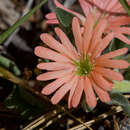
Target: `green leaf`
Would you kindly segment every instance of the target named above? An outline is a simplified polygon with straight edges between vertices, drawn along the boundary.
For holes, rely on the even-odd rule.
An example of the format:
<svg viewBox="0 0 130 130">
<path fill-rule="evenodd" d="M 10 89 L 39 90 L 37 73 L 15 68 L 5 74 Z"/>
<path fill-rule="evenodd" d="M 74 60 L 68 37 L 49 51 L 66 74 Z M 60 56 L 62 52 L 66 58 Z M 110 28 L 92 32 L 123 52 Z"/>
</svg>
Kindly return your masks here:
<svg viewBox="0 0 130 130">
<path fill-rule="evenodd" d="M 60 23 L 63 27 L 68 28 L 72 26 L 72 20 L 74 16 L 74 15 L 60 8 L 56 8 L 56 15 Z"/>
<path fill-rule="evenodd" d="M 4 102 L 5 106 L 9 109 L 14 109 L 18 112 L 19 112 L 22 118 L 22 119 L 27 120 L 34 119 L 34 118 L 42 113 L 43 113 L 43 111 L 47 109 L 47 104 L 46 104 L 42 101 L 37 99 L 37 98 L 22 87 L 18 86 L 14 86 L 14 88 L 11 94 L 6 98 Z"/>
<path fill-rule="evenodd" d="M 122 5 L 130 17 L 130 7 L 127 1 L 125 0 L 119 0 Z"/>
<path fill-rule="evenodd" d="M 0 44 L 2 44 L 11 34 L 13 32 L 24 22 L 34 13 L 40 8 L 41 8 L 41 6 L 45 4 L 47 1 L 48 0 L 42 0 L 39 4 L 30 11 L 28 11 L 30 12 L 25 15 L 13 25 L 6 31 L 0 35 Z"/>
<path fill-rule="evenodd" d="M 7 58 L 3 56 L 0 56 L 0 66 L 5 67 L 3 68 L 7 69 L 13 73 L 17 76 L 18 76 L 22 73 L 20 71 L 14 62 Z"/>
<path fill-rule="evenodd" d="M 115 81 L 114 84 L 114 86 L 112 90 L 114 92 L 128 93 L 130 93 L 130 81 L 122 80 L 124 81 L 118 82 Z"/>
<path fill-rule="evenodd" d="M 118 105 L 122 106 L 122 107 L 128 116 L 130 116 L 130 106 L 129 102 L 121 93 L 117 92 L 112 92 L 110 93 L 111 101 L 107 104 L 114 105 Z"/>
</svg>

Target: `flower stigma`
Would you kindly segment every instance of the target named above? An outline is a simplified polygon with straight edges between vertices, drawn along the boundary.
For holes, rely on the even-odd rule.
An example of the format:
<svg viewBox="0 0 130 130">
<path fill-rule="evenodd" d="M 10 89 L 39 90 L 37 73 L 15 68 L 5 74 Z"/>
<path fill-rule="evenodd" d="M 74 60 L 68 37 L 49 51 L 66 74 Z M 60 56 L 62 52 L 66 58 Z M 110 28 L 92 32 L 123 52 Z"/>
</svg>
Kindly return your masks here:
<svg viewBox="0 0 130 130">
<path fill-rule="evenodd" d="M 74 60 L 74 62 L 73 62 L 76 67 L 75 74 L 77 75 L 84 76 L 88 76 L 90 73 L 93 67 L 94 66 L 90 60 L 89 56 L 87 55 L 86 57 L 85 55 L 82 59 L 78 60 Z"/>
</svg>

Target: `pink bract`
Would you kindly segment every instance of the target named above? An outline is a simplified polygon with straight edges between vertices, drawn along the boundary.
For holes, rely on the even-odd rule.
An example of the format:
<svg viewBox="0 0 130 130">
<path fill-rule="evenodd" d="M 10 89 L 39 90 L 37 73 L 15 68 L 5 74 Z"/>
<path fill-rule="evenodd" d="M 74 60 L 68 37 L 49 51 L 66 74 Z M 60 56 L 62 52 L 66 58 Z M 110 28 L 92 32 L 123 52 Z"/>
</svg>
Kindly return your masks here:
<svg viewBox="0 0 130 130">
<path fill-rule="evenodd" d="M 88 16 L 89 12 L 93 12 L 95 14 L 95 18 L 94 21 L 96 22 L 103 17 L 108 21 L 107 24 L 108 22 L 107 28 L 103 31 L 107 33 L 108 33 L 112 31 L 114 32 L 114 37 L 119 39 L 124 42 L 128 44 L 130 44 L 130 41 L 124 34 L 130 35 L 130 28 L 128 27 L 124 27 L 125 25 L 129 25 L 130 23 L 130 17 L 129 17 L 124 9 L 118 0 L 79 0 L 80 5 L 84 13 L 84 17 L 83 15 L 66 8 L 61 4 L 57 1 L 59 0 L 54 0 L 54 1 L 57 7 L 61 8 L 73 14 L 80 19 L 83 25 L 84 25 L 86 17 Z M 54 12 L 46 15 L 48 25 L 49 24 L 58 24 L 58 21 L 56 17 L 56 14 Z"/>
<path fill-rule="evenodd" d="M 54 80 L 42 89 L 42 94 L 49 95 L 55 93 L 51 99 L 52 103 L 56 104 L 69 92 L 68 101 L 68 106 L 69 108 L 73 107 L 77 107 L 80 102 L 83 92 L 85 93 L 86 101 L 90 107 L 95 107 L 97 103 L 96 96 L 94 90 L 102 102 L 109 102 L 110 98 L 108 92 L 112 90 L 113 85 L 112 80 L 120 81 L 123 80 L 123 76 L 119 72 L 115 72 L 112 68 L 119 68 L 121 69 L 129 67 L 129 63 L 123 60 L 114 60 L 111 58 L 124 54 L 129 50 L 127 48 L 123 48 L 106 54 L 101 55 L 102 51 L 107 47 L 114 36 L 113 32 L 110 33 L 103 38 L 102 39 L 103 30 L 107 27 L 107 23 L 106 19 L 101 19 L 98 24 L 94 29 L 94 15 L 89 13 L 87 18 L 84 24 L 84 31 L 81 35 L 81 29 L 80 24 L 78 18 L 74 17 L 72 23 L 72 28 L 75 41 L 76 49 L 72 44 L 63 31 L 59 27 L 55 28 L 55 31 L 60 40 L 60 42 L 56 40 L 49 34 L 45 33 L 41 35 L 41 40 L 51 49 L 41 46 L 35 47 L 35 53 L 38 57 L 48 59 L 52 61 L 48 63 L 42 63 L 38 64 L 37 68 L 47 70 L 47 72 L 40 74 L 37 78 L 37 80 L 45 81 L 50 80 Z M 83 61 L 85 57 L 90 57 L 83 63 L 87 63 L 88 68 L 86 67 L 90 72 L 86 74 L 77 73 L 79 68 L 84 69 L 82 66 L 74 64 L 80 62 L 78 61 Z M 92 67 L 90 70 L 90 65 L 88 63 L 91 63 Z M 104 25 L 99 28 L 99 24 Z"/>
</svg>

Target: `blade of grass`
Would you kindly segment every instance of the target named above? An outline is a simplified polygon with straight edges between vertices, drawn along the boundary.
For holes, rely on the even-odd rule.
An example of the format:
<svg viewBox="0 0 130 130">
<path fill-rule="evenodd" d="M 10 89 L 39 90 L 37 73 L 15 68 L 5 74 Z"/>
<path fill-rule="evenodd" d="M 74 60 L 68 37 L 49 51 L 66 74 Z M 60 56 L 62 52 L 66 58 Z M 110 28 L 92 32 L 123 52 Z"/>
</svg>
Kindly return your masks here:
<svg viewBox="0 0 130 130">
<path fill-rule="evenodd" d="M 119 0 L 119 1 L 122 5 L 124 9 L 125 9 L 129 16 L 130 16 L 130 7 L 127 1 L 125 0 Z"/>
<path fill-rule="evenodd" d="M 13 32 L 25 21 L 34 13 L 40 8 L 41 8 L 41 6 L 45 4 L 48 0 L 42 0 L 41 2 L 30 11 L 19 20 L 6 31 L 0 35 L 0 44 L 2 44 L 11 34 Z"/>
</svg>

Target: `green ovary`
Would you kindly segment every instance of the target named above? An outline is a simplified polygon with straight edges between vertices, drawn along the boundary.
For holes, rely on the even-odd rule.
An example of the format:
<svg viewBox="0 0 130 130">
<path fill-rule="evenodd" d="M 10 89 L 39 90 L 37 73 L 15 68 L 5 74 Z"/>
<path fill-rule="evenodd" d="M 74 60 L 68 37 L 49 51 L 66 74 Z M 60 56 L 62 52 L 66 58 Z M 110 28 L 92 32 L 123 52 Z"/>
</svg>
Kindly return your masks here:
<svg viewBox="0 0 130 130">
<path fill-rule="evenodd" d="M 93 65 L 90 60 L 89 57 L 90 56 L 85 56 L 84 58 L 77 61 L 78 60 L 74 61 L 74 66 L 75 64 L 76 68 L 75 74 L 82 76 L 88 76 L 90 73 L 93 67 Z"/>
</svg>

